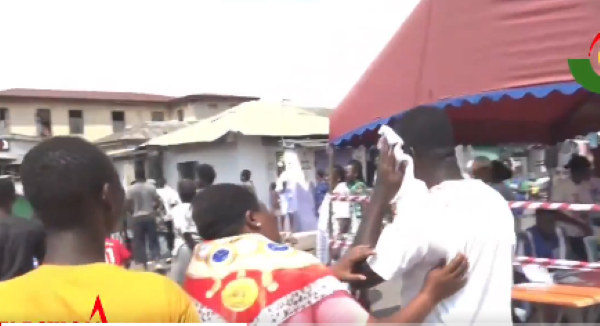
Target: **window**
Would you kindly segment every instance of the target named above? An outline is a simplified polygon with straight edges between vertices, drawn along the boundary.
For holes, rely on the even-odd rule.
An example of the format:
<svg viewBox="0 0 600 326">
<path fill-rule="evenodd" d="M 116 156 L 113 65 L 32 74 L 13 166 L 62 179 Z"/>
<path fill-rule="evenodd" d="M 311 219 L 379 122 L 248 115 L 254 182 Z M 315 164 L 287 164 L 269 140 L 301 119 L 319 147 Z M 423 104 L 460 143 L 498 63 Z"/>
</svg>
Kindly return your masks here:
<svg viewBox="0 0 600 326">
<path fill-rule="evenodd" d="M 178 109 L 177 112 L 177 117 L 178 121 L 184 121 L 184 113 L 183 109 Z"/>
<path fill-rule="evenodd" d="M 151 120 L 154 121 L 163 121 L 165 120 L 165 116 L 164 112 L 160 111 L 154 111 L 152 112 L 151 113 Z"/>
<path fill-rule="evenodd" d="M 36 122 L 37 136 L 42 137 L 52 137 L 52 130 L 51 113 L 50 109 L 37 109 L 35 118 Z"/>
<path fill-rule="evenodd" d="M 218 104 L 214 103 L 209 103 L 208 106 L 209 109 L 218 109 Z"/>
<path fill-rule="evenodd" d="M 187 162 L 183 162 L 177 163 L 177 169 L 179 173 L 180 179 L 188 179 L 195 180 L 195 168 L 198 163 L 195 161 L 185 161 Z"/>
<path fill-rule="evenodd" d="M 69 128 L 70 134 L 83 134 L 84 132 L 83 110 L 69 110 Z"/>
<path fill-rule="evenodd" d="M 0 134 L 4 134 L 9 133 L 9 112 L 8 108 L 0 108 Z"/>
<path fill-rule="evenodd" d="M 112 118 L 113 132 L 117 132 L 122 131 L 125 129 L 125 112 L 123 111 L 112 111 L 111 114 L 112 114 Z"/>
</svg>

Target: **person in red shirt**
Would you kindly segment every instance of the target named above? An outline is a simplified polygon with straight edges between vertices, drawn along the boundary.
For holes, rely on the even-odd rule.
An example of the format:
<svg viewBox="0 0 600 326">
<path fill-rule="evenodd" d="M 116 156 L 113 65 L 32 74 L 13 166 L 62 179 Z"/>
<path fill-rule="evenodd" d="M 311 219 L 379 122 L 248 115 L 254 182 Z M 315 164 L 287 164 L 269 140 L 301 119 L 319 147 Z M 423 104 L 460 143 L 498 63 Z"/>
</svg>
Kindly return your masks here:
<svg viewBox="0 0 600 326">
<path fill-rule="evenodd" d="M 121 266 L 128 267 L 131 258 L 131 254 L 129 250 L 118 240 L 110 238 L 105 238 L 105 257 L 107 263 L 116 265 Z"/>
</svg>

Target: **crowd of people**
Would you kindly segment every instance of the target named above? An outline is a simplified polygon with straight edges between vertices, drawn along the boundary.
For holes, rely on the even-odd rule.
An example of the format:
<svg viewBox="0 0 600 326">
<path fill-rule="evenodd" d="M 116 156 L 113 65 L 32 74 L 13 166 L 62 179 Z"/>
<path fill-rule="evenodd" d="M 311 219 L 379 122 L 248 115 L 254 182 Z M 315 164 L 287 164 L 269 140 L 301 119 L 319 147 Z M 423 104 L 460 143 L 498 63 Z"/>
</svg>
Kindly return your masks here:
<svg viewBox="0 0 600 326">
<path fill-rule="evenodd" d="M 130 210 L 139 232 L 154 233 L 148 226 L 148 211 L 158 198 L 152 191 L 152 185 L 139 174 L 135 184 L 126 193 L 110 160 L 100 149 L 78 137 L 55 137 L 38 144 L 24 157 L 21 174 L 25 194 L 35 211 L 36 219 L 28 221 L 12 217 L 7 209 L 2 209 L 0 241 L 3 272 L 5 266 L 24 266 L 0 283 L 0 321 L 38 321 L 191 322 L 206 321 L 251 322 L 258 319 L 281 323 L 301 321 L 312 322 L 380 322 L 349 297 L 343 282 L 361 281 L 365 276 L 351 272 L 353 267 L 374 253 L 368 246 L 358 246 L 326 269 L 314 256 L 281 244 L 276 218 L 245 186 L 229 184 L 211 185 L 215 176 L 201 181 L 201 190 L 192 180 L 180 180 L 177 191 L 182 202 L 170 208 L 175 232 L 174 242 L 193 253 L 182 285 L 156 273 L 140 271 L 106 263 L 106 238 L 121 227 L 124 210 Z M 455 259 L 434 269 L 412 303 L 383 321 L 394 322 L 421 322 L 438 303 L 464 286 L 468 263 L 464 256 L 458 255 Z M 9 206 L 11 182 L 6 182 L 8 191 L 1 194 Z M 146 256 L 136 254 L 134 246 L 134 260 L 143 263 Z M 257 300 L 267 292 L 272 293 L 269 300 Z M 41 266 L 34 268 L 33 260 L 37 256 Z M 100 305 L 103 313 L 94 314 Z M 179 220 L 181 215 L 192 220 Z M 346 309 L 329 309 L 342 306 Z"/>
<path fill-rule="evenodd" d="M 393 124 L 414 164 L 415 191 L 405 192 L 406 164 L 396 157 L 390 145 L 382 141 L 374 189 L 367 191 L 360 163 L 354 160 L 345 168 L 336 165 L 328 179 L 319 173 L 314 195 L 315 208 L 319 213 L 319 249 L 316 257 L 286 244 L 280 233 L 282 226 L 293 222 L 293 208 L 284 200 L 289 186 L 282 177 L 272 187 L 270 208 L 257 199 L 249 170 L 241 173 L 240 184 L 215 184 L 216 174 L 210 164 L 197 166 L 197 180 L 180 179 L 176 189 L 169 189 L 162 180 L 153 182 L 137 171 L 135 183 L 124 189 L 109 158 L 99 148 L 77 137 L 56 137 L 43 141 L 27 153 L 20 168 L 24 191 L 37 216 L 31 221 L 10 216 L 10 206 L 15 197 L 13 184 L 8 178 L 0 180 L 0 321 L 91 321 L 104 320 L 93 313 L 96 301 L 101 299 L 105 320 L 117 322 L 229 322 L 285 324 L 301 322 L 328 323 L 439 323 L 512 322 L 511 293 L 513 282 L 513 258 L 517 244 L 513 213 L 505 202 L 510 194 L 501 186 L 508 173 L 501 161 L 474 163 L 473 178 L 464 179 L 455 156 L 452 125 L 444 111 L 426 107 L 413 109 Z M 560 254 L 580 239 L 565 232 L 565 241 L 549 241 L 547 235 L 559 229 L 546 218 L 552 212 L 538 211 L 538 224 L 530 230 L 525 252 L 540 256 Z M 386 318 L 372 316 L 365 290 L 392 278 L 401 278 L 402 290 L 397 302 L 402 308 Z M 577 201 L 590 185 L 589 165 L 576 156 L 569 164 L 571 176 L 552 197 Z M 151 272 L 153 263 L 161 259 L 159 235 L 163 234 L 173 260 L 167 276 Z M 132 256 L 124 243 L 106 238 L 122 229 L 125 215 L 133 232 Z M 329 202 L 328 194 L 370 194 L 370 204 Z M 590 225 L 579 216 L 565 216 L 564 222 L 581 225 L 580 230 L 588 232 Z M 156 212 L 162 208 L 165 224 L 157 227 Z M 345 248 L 331 248 L 333 240 L 349 243 Z"/>
</svg>

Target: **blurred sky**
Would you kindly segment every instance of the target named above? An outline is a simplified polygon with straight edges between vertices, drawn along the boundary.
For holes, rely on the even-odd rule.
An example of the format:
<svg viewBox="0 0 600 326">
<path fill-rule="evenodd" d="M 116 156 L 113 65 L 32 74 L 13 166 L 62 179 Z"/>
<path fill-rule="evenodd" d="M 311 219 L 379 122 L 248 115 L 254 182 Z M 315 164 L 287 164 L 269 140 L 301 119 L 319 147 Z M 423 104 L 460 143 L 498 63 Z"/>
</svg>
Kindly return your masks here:
<svg viewBox="0 0 600 326">
<path fill-rule="evenodd" d="M 144 0 L 2 0 L 0 4 L 0 89 L 15 88 L 31 88 L 144 92 L 177 96 L 205 92 L 257 96 L 274 99 L 285 98 L 302 105 L 334 107 L 344 96 L 412 10 L 419 0 Z"/>
</svg>

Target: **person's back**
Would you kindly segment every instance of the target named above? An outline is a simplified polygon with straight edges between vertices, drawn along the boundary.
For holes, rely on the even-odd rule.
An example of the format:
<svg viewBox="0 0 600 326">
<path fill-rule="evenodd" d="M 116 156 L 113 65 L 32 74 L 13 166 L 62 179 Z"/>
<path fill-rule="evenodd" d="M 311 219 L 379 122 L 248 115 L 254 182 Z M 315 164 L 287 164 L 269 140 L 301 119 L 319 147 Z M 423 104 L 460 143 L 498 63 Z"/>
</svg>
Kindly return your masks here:
<svg viewBox="0 0 600 326">
<path fill-rule="evenodd" d="M 12 216 L 0 217 L 0 282 L 5 281 L 24 274 L 32 270 L 34 266 L 34 258 L 39 261 L 43 259 L 44 251 L 44 232 L 42 223 L 35 219 L 29 220 Z"/>
<path fill-rule="evenodd" d="M 188 296 L 176 284 L 165 277 L 154 273 L 146 272 L 130 271 L 118 266 L 100 263 L 77 266 L 44 265 L 27 274 L 7 282 L 0 283 L 0 320 L 11 322 L 101 322 L 101 313 L 93 314 L 96 298 L 100 299 L 107 322 L 150 322 L 171 323 L 197 320 L 197 313 L 190 304 Z"/>
<path fill-rule="evenodd" d="M 77 322 L 100 321 L 107 322 L 198 322 L 199 316 L 188 296 L 178 285 L 161 275 L 131 271 L 106 263 L 106 238 L 121 225 L 125 203 L 124 190 L 117 172 L 111 161 L 99 148 L 79 137 L 59 137 L 44 140 L 28 151 L 23 160 L 20 171 L 25 194 L 44 226 L 46 250 L 43 263 L 40 267 L 22 276 L 0 283 L 0 321 L 13 322 Z"/>
<path fill-rule="evenodd" d="M 132 209 L 132 216 L 134 217 L 149 216 L 154 214 L 156 204 L 158 197 L 158 193 L 155 185 L 149 182 L 145 181 L 139 181 L 128 188 L 127 192 L 127 198 L 131 201 Z"/>
<path fill-rule="evenodd" d="M 461 180 L 457 181 L 447 181 L 432 189 L 429 200 L 434 203 L 438 214 L 432 241 L 433 246 L 438 245 L 446 251 L 448 260 L 458 252 L 464 253 L 470 262 L 469 281 L 463 290 L 439 304 L 434 313 L 430 315 L 428 321 L 446 324 L 456 322 L 471 324 L 489 322 L 511 322 L 512 261 L 515 242 L 514 223 L 512 214 L 503 197 L 496 191 L 479 180 Z"/>
</svg>

